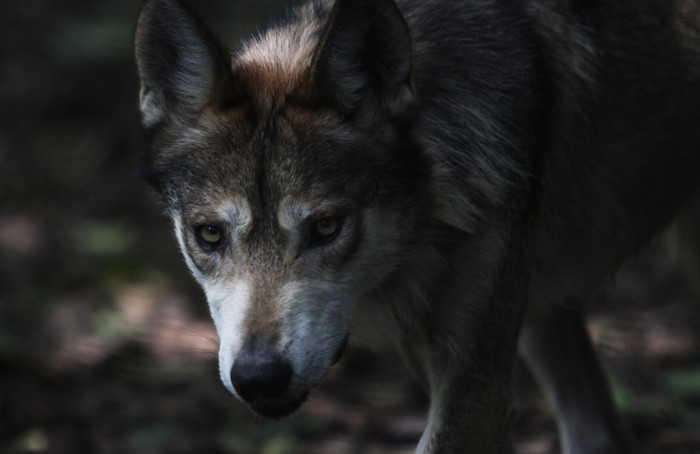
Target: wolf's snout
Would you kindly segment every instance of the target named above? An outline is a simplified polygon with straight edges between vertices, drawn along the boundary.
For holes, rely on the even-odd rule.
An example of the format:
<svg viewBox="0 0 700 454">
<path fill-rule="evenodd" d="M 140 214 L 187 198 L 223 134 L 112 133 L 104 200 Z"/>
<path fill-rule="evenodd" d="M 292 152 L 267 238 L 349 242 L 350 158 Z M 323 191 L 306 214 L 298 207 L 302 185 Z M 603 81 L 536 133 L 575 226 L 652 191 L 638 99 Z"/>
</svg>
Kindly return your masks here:
<svg viewBox="0 0 700 454">
<path fill-rule="evenodd" d="M 249 350 L 244 349 L 240 352 L 235 360 L 230 374 L 232 383 L 238 395 L 244 400 L 251 403 L 262 400 L 268 400 L 281 397 L 288 390 L 293 374 L 292 366 L 276 353 L 267 351 Z"/>
</svg>

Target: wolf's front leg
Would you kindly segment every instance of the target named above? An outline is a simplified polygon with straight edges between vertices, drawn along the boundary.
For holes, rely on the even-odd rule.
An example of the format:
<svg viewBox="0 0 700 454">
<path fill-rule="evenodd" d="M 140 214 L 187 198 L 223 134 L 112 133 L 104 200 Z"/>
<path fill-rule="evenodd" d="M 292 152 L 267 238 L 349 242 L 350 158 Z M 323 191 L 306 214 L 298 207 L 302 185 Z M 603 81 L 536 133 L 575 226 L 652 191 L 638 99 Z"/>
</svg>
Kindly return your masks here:
<svg viewBox="0 0 700 454">
<path fill-rule="evenodd" d="M 508 433 L 508 417 L 510 405 L 510 384 L 499 378 L 490 383 L 475 383 L 468 379 L 479 374 L 475 371 L 471 374 L 461 374 L 435 381 L 431 393 L 431 402 L 428 425 L 416 450 L 417 454 L 456 453 L 492 453 L 504 454 L 513 452 Z"/>
<path fill-rule="evenodd" d="M 474 276 L 458 275 L 450 288 L 441 292 L 441 297 L 421 319 L 421 323 L 404 330 L 402 342 L 404 355 L 427 387 L 431 398 L 428 426 L 419 443 L 417 453 L 465 453 L 482 454 L 511 452 L 508 425 L 511 400 L 511 377 L 517 349 L 517 341 L 524 308 L 527 283 L 524 271 L 524 256 L 518 256 L 517 245 L 508 248 L 509 253 L 494 260 L 489 278 L 479 281 Z"/>
<path fill-rule="evenodd" d="M 422 436 L 416 452 L 420 454 L 490 454 L 508 452 L 512 372 L 517 353 L 517 343 L 527 300 L 530 268 L 529 257 L 528 224 L 516 214 L 501 217 L 512 221 L 504 226 L 497 222 L 483 225 L 478 232 L 458 235 L 452 230 L 432 237 L 453 236 L 453 240 L 436 243 L 424 242 L 410 254 L 412 258 L 419 258 L 403 269 L 398 282 L 389 282 L 380 294 L 396 328 L 397 342 L 404 358 L 428 392 L 431 400 L 427 429 Z"/>
</svg>

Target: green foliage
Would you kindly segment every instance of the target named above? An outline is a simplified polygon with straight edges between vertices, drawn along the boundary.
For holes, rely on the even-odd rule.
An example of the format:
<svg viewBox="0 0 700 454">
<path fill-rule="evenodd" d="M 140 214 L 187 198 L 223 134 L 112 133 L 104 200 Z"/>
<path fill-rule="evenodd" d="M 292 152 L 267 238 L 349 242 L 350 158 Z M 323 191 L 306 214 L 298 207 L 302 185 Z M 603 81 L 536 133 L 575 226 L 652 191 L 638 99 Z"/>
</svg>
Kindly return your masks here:
<svg viewBox="0 0 700 454">
<path fill-rule="evenodd" d="M 120 58 L 129 58 L 131 54 L 131 40 L 133 32 L 132 20 L 112 17 L 90 22 L 74 22 L 61 29 L 56 38 L 55 45 L 58 52 L 65 57 L 92 60 L 112 60 Z"/>
<path fill-rule="evenodd" d="M 670 390 L 676 395 L 682 397 L 700 397 L 700 368 L 693 368 L 689 369 L 685 369 L 669 372 L 666 376 L 666 383 Z"/>
<path fill-rule="evenodd" d="M 77 226 L 73 233 L 73 239 L 76 249 L 88 255 L 100 257 L 115 257 L 128 252 L 134 241 L 134 233 L 132 229 L 124 225 L 99 223 L 86 223 Z"/>
</svg>

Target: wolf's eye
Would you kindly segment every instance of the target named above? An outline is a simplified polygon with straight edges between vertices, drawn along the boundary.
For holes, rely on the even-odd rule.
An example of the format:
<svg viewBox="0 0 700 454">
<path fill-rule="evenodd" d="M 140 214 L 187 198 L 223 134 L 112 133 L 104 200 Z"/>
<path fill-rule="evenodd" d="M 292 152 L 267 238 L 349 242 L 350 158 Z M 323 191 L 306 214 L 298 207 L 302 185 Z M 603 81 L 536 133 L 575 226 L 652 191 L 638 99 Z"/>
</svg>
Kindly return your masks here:
<svg viewBox="0 0 700 454">
<path fill-rule="evenodd" d="M 196 230 L 196 234 L 200 244 L 206 251 L 211 251 L 218 246 L 221 241 L 222 237 L 221 229 L 214 225 L 204 224 L 206 225 L 199 226 Z"/>
<path fill-rule="evenodd" d="M 312 229 L 311 244 L 313 245 L 321 243 L 326 243 L 332 241 L 338 234 L 340 232 L 342 223 L 340 218 L 329 216 L 320 219 L 314 224 Z"/>
<path fill-rule="evenodd" d="M 317 234 L 324 237 L 328 237 L 333 235 L 337 231 L 339 226 L 339 222 L 337 218 L 333 217 L 327 217 L 318 221 L 315 226 L 315 230 Z"/>
</svg>

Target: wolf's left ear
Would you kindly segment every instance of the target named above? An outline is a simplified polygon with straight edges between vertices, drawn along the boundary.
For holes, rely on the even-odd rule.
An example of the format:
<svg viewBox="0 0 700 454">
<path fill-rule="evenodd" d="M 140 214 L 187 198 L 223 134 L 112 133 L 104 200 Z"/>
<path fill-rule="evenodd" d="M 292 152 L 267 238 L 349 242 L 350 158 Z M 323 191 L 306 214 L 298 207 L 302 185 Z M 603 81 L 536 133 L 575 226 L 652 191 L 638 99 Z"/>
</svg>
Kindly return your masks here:
<svg viewBox="0 0 700 454">
<path fill-rule="evenodd" d="M 147 0 L 140 13 L 135 34 L 135 53 L 141 84 L 140 103 L 144 125 L 149 128 L 172 115 L 187 116 L 197 115 L 204 106 L 212 104 L 224 104 L 233 97 L 230 67 L 230 57 L 225 49 L 192 11 L 181 0 Z"/>
<path fill-rule="evenodd" d="M 401 118 L 411 111 L 414 100 L 412 77 L 412 56 L 410 32 L 402 14 L 393 0 L 336 0 L 314 56 L 312 78 L 325 96 L 332 99 L 340 110 L 351 115 L 368 104 L 379 102 L 379 108 L 392 118 Z"/>
</svg>

